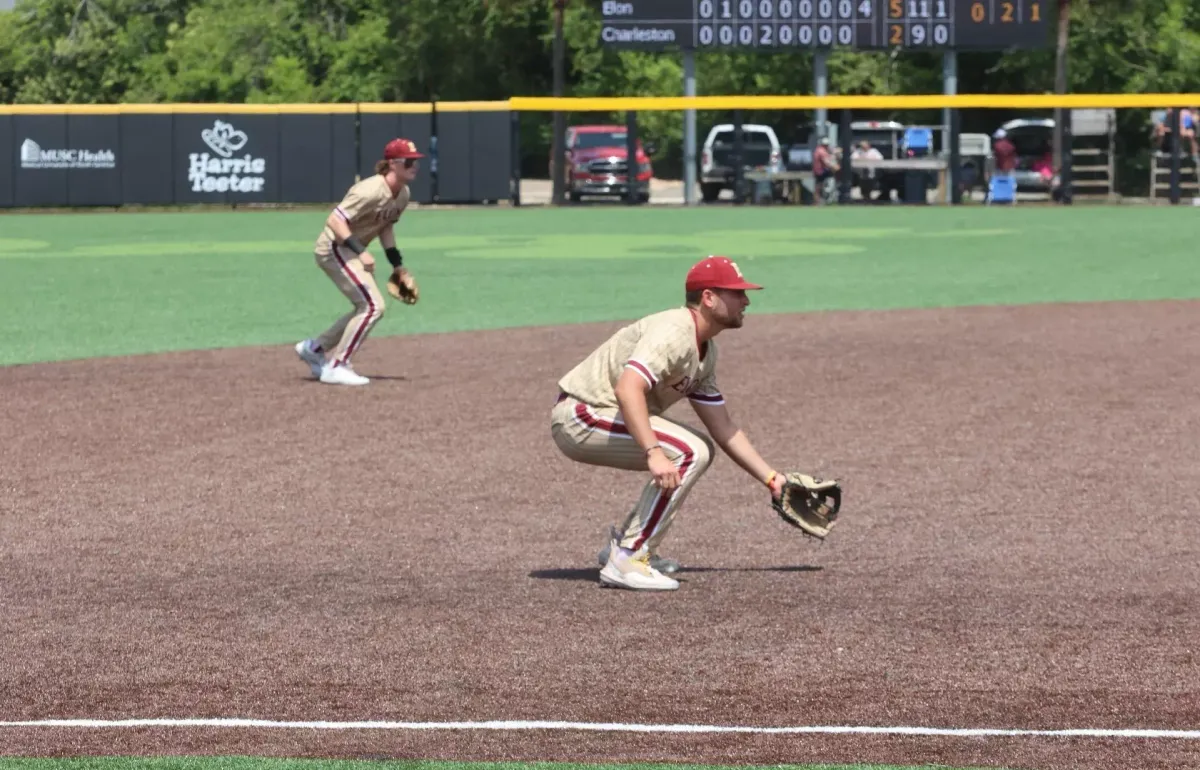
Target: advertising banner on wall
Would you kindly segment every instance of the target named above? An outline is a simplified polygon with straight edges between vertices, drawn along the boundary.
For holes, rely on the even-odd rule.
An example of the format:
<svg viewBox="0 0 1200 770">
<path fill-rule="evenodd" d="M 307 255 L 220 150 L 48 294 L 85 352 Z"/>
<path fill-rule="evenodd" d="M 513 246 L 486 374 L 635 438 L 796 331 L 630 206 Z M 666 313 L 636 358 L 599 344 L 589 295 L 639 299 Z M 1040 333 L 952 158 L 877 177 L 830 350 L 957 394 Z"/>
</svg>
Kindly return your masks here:
<svg viewBox="0 0 1200 770">
<path fill-rule="evenodd" d="M 215 203 L 272 202 L 278 200 L 279 179 L 278 138 L 278 115 L 241 115 L 181 114 L 175 116 L 175 190 L 177 203 Z"/>
<path fill-rule="evenodd" d="M 116 116 L 94 115 L 17 115 L 12 117 L 12 136 L 10 144 L 16 157 L 14 174 L 15 186 L 13 204 L 19 206 L 114 205 L 120 202 L 119 190 L 120 182 L 117 153 L 118 133 Z"/>
<path fill-rule="evenodd" d="M 112 148 L 99 149 L 55 148 L 45 147 L 34 139 L 26 137 L 20 147 L 20 169 L 70 169 L 93 170 L 112 170 L 116 168 L 116 153 Z"/>
</svg>

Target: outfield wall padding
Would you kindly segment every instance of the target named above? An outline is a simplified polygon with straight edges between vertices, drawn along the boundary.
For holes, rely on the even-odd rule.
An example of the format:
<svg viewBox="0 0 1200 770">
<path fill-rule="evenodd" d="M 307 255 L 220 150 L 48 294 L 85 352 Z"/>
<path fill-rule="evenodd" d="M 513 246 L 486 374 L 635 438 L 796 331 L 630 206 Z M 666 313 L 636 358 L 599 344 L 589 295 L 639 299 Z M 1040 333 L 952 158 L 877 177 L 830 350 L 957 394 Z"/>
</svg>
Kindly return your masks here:
<svg viewBox="0 0 1200 770">
<path fill-rule="evenodd" d="M 67 115 L 66 120 L 66 136 L 69 147 L 77 148 L 73 166 L 66 171 L 67 193 L 67 206 L 116 206 L 122 202 L 121 176 L 116 164 L 115 148 L 119 145 L 119 124 L 112 116 L 90 115 Z"/>
<path fill-rule="evenodd" d="M 118 158 L 122 184 L 122 200 L 123 204 L 146 205 L 168 205 L 174 203 L 174 180 L 172 166 L 173 132 L 171 115 L 149 114 L 119 115 L 120 138 Z"/>
<path fill-rule="evenodd" d="M 14 172 L 14 152 L 0 153 L 0 207 L 11 207 L 13 203 L 13 196 L 15 187 Z M 6 115 L 0 115 L 0 147 L 9 147 L 14 146 L 12 124 L 15 117 Z"/>
<path fill-rule="evenodd" d="M 340 201 L 347 189 L 356 181 L 358 170 L 358 117 L 353 114 L 336 114 L 331 116 L 331 141 L 333 149 L 331 155 L 331 187 L 327 201 Z"/>
<path fill-rule="evenodd" d="M 413 202 L 428 203 L 435 201 L 434 151 L 450 159 L 446 183 L 455 202 L 468 203 L 510 198 L 511 124 L 509 112 L 452 112 L 441 141 L 434 143 L 433 111 L 392 110 L 315 112 L 222 110 L 137 111 L 114 108 L 108 111 L 46 110 L 0 114 L 0 147 L 12 148 L 0 157 L 0 207 L 72 207 L 138 205 L 295 203 L 314 204 L 338 202 L 359 177 L 371 176 L 387 142 L 399 135 L 412 140 L 427 156 L 410 188 Z"/>
<path fill-rule="evenodd" d="M 438 156 L 437 197 L 439 202 L 466 202 L 504 200 L 509 198 L 512 161 L 511 121 L 510 112 L 455 111 L 437 113 Z"/>
<path fill-rule="evenodd" d="M 447 148 L 469 148 L 470 138 L 470 113 L 462 112 L 445 112 L 437 115 L 438 156 L 437 196 L 439 201 L 452 202 L 471 199 L 471 157 L 467 153 L 451 151 Z"/>
</svg>

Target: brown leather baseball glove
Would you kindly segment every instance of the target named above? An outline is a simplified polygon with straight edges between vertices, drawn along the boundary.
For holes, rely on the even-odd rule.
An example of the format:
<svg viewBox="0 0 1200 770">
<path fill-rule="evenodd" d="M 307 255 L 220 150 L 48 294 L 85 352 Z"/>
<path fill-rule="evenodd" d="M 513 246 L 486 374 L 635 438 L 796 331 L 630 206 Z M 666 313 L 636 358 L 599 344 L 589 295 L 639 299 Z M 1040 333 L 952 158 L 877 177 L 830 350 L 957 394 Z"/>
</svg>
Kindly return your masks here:
<svg viewBox="0 0 1200 770">
<path fill-rule="evenodd" d="M 404 267 L 396 267 L 388 279 L 386 285 L 389 294 L 407 304 L 415 304 L 419 298 L 419 288 L 413 276 Z"/>
<path fill-rule="evenodd" d="M 823 541 L 834 526 L 840 507 L 842 490 L 837 480 L 826 480 L 795 472 L 785 473 L 785 481 L 779 498 L 772 498 L 772 507 L 785 522 L 800 529 L 805 534 Z"/>
</svg>

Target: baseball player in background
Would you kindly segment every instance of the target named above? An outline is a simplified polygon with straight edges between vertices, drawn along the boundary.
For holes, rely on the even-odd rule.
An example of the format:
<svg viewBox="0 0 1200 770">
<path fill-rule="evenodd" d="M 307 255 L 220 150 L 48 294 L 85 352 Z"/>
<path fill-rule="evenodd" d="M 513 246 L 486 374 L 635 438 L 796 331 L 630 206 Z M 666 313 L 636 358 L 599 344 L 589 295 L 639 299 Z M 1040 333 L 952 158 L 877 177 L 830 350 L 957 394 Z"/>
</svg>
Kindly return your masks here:
<svg viewBox="0 0 1200 770">
<path fill-rule="evenodd" d="M 741 327 L 750 301 L 745 291 L 763 288 L 745 280 L 736 263 L 725 257 L 711 256 L 692 266 L 685 280 L 686 306 L 652 314 L 620 329 L 559 381 L 560 392 L 551 414 L 551 434 L 561 452 L 576 462 L 651 473 L 651 477 L 621 527 L 612 529 L 609 543 L 599 554 L 601 585 L 641 590 L 675 590 L 680 584 L 670 575 L 679 570 L 679 562 L 659 556 L 657 549 L 681 504 L 714 458 L 714 442 L 743 469 L 769 488 L 773 497 L 779 497 L 785 479 L 765 462 L 730 417 L 716 380 L 717 350 L 714 339 L 722 330 Z M 673 404 L 686 397 L 711 437 L 661 416 Z"/>
<path fill-rule="evenodd" d="M 402 255 L 396 245 L 394 227 L 410 200 L 408 184 L 417 176 L 421 154 L 412 141 L 398 137 L 386 145 L 383 156 L 375 165 L 375 174 L 352 185 L 342 201 L 329 215 L 315 245 L 315 260 L 354 306 L 319 336 L 296 343 L 295 352 L 321 383 L 344 385 L 366 385 L 370 380 L 354 371 L 350 361 L 384 313 L 384 302 L 374 277 L 375 259 L 365 248 L 376 236 L 400 280 L 411 289 L 416 285 L 407 269 L 402 267 Z"/>
</svg>

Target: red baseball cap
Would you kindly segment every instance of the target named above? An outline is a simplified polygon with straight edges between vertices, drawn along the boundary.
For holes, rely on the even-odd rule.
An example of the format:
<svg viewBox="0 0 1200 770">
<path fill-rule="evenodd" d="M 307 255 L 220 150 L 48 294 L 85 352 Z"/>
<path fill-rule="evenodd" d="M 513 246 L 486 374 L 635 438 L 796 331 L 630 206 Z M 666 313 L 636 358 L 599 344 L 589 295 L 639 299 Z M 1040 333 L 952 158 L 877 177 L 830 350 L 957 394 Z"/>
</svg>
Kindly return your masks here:
<svg viewBox="0 0 1200 770">
<path fill-rule="evenodd" d="M 695 264 L 689 271 L 686 279 L 685 290 L 690 292 L 705 289 L 754 290 L 762 289 L 762 286 L 745 281 L 741 272 L 736 263 L 724 256 L 710 256 Z"/>
<path fill-rule="evenodd" d="M 419 158 L 426 156 L 418 151 L 415 143 L 407 139 L 401 138 L 395 138 L 386 145 L 384 152 L 384 159 L 389 160 L 396 159 Z"/>
</svg>

